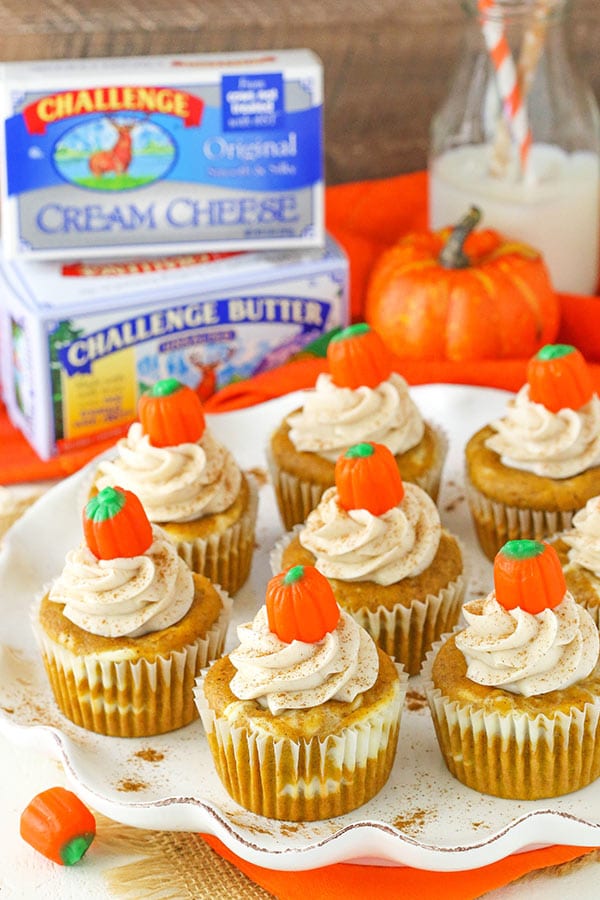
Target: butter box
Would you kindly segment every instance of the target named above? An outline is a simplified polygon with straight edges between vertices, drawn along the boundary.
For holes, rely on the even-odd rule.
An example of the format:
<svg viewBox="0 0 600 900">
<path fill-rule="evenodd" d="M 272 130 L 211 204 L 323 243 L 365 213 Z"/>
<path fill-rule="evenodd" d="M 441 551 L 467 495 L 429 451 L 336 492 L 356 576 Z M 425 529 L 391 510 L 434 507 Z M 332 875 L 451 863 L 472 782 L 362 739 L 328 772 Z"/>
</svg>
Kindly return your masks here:
<svg viewBox="0 0 600 900">
<path fill-rule="evenodd" d="M 348 261 L 340 247 L 328 236 L 324 248 L 257 253 L 180 255 L 149 260 L 72 263 L 0 259 L 0 353 L 4 399 L 9 415 L 43 459 L 102 439 L 117 438 L 136 417 L 139 394 L 160 378 L 174 377 L 196 389 L 203 400 L 221 386 L 278 365 L 324 333 L 348 323 Z"/>
<path fill-rule="evenodd" d="M 0 68 L 1 158 L 4 254 L 9 258 L 17 255 L 49 259 L 101 256 L 137 256 L 205 250 L 230 251 L 324 245 L 322 104 L 323 82 L 322 63 L 311 50 L 299 50 L 149 57 L 107 58 L 7 63 Z"/>
</svg>

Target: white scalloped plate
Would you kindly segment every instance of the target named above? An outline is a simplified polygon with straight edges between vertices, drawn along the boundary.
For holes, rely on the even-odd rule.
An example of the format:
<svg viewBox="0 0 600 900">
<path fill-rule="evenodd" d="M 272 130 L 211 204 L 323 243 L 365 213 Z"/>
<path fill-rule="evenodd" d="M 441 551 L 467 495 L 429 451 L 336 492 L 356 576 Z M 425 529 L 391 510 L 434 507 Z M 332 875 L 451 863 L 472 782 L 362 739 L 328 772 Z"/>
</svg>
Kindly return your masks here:
<svg viewBox="0 0 600 900">
<path fill-rule="evenodd" d="M 303 826 L 262 819 L 240 808 L 228 796 L 214 772 L 205 737 L 199 722 L 173 733 L 149 739 L 115 739 L 92 734 L 69 723 L 54 705 L 30 629 L 28 615 L 31 599 L 62 567 L 66 551 L 80 540 L 80 512 L 92 465 L 52 488 L 11 528 L 0 558 L 0 728 L 14 743 L 50 754 L 63 764 L 69 782 L 85 802 L 114 820 L 148 829 L 189 830 L 213 833 L 242 858 L 261 866 L 289 870 L 308 869 L 342 861 L 376 861 L 442 871 L 477 868 L 531 847 L 560 843 L 579 846 L 600 846 L 600 782 L 574 794 L 550 801 L 525 802 L 505 801 L 476 793 L 460 784 L 446 770 L 437 747 L 429 713 L 417 678 L 411 679 L 395 765 L 388 783 L 376 798 L 349 815 Z M 466 545 L 471 577 L 470 596 L 489 591 L 492 568 L 476 546 L 462 490 L 462 449 L 467 438 L 481 425 L 503 412 L 509 394 L 498 390 L 448 385 L 427 385 L 411 389 L 425 417 L 444 426 L 451 441 L 439 506 L 443 521 Z M 232 449 L 243 467 L 265 475 L 264 448 L 268 435 L 284 414 L 300 404 L 297 393 L 246 410 L 207 417 L 212 431 Z M 234 624 L 250 619 L 262 601 L 269 576 L 268 555 L 282 528 L 266 476 L 261 487 L 256 555 L 250 580 L 236 598 Z M 229 633 L 227 650 L 236 644 L 235 627 Z"/>
</svg>

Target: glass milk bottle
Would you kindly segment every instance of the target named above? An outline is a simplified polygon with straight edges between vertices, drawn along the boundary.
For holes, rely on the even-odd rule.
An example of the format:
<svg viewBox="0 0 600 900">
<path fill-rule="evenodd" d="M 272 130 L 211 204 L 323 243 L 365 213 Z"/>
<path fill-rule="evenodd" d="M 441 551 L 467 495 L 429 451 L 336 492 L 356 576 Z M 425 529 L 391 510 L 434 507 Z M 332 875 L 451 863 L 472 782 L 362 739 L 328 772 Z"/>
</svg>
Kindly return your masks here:
<svg viewBox="0 0 600 900">
<path fill-rule="evenodd" d="M 455 224 L 473 204 L 482 210 L 482 224 L 541 250 L 557 291 L 592 294 L 597 290 L 599 254 L 599 169 L 600 135 L 598 107 L 592 92 L 576 70 L 567 39 L 570 8 L 568 0 L 463 0 L 462 5 L 467 14 L 465 42 L 447 97 L 432 121 L 429 166 L 429 221 L 433 229 Z"/>
</svg>

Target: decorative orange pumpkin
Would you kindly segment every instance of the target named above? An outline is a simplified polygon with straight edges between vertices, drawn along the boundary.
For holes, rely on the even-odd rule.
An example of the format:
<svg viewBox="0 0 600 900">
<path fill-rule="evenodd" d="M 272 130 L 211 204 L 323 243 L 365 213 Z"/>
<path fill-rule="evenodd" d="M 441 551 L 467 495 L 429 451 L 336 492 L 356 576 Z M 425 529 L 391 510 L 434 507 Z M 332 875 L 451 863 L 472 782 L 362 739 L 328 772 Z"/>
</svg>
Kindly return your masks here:
<svg viewBox="0 0 600 900">
<path fill-rule="evenodd" d="M 340 611 L 328 580 L 313 566 L 296 565 L 273 577 L 268 583 L 266 591 L 266 607 L 270 630 L 282 640 L 288 643 L 296 640 L 308 643 L 318 642 L 329 632 L 336 628 L 340 615 Z"/>
<path fill-rule="evenodd" d="M 108 559 L 133 557 L 144 553 L 152 543 L 152 527 L 138 497 L 132 492 L 119 487 L 106 487 L 90 499 L 84 508 L 83 517 L 84 534 L 88 548 L 99 559 Z"/>
<path fill-rule="evenodd" d="M 392 370 L 392 362 L 390 354 L 380 336 L 367 323 L 357 323 L 344 329 L 332 338 L 327 346 L 327 359 L 332 380 L 337 386 L 355 389 L 361 386 L 375 387 L 388 378 Z"/>
<path fill-rule="evenodd" d="M 138 415 L 144 431 L 153 446 L 160 447 L 173 446 L 184 443 L 196 443 L 202 436 L 205 429 L 204 413 L 200 397 L 188 386 L 183 384 L 173 377 L 157 381 L 145 394 L 140 397 L 138 404 Z"/>
<path fill-rule="evenodd" d="M 394 456 L 387 446 L 378 443 L 364 442 L 352 446 L 337 459 L 335 467 L 335 481 L 340 505 L 344 510 L 365 509 L 378 517 L 400 503 L 404 496 L 403 482 Z"/>
<path fill-rule="evenodd" d="M 49 859 L 61 865 L 73 865 L 81 859 L 94 839 L 96 832 L 96 823 L 93 814 L 74 793 L 58 785 L 41 792 L 32 799 L 21 815 L 20 822 L 20 836 L 35 849 Z"/>
<path fill-rule="evenodd" d="M 583 355 L 574 346 L 563 344 L 545 345 L 529 362 L 527 372 L 530 399 L 545 406 L 549 410 L 555 413 L 564 408 L 578 409 L 589 402 L 594 392 L 592 377 Z"/>
<path fill-rule="evenodd" d="M 530 614 L 536 614 L 547 608 L 554 608 L 562 601 L 567 590 L 565 578 L 557 552 L 549 543 L 530 540 L 514 540 L 506 543 L 497 554 L 494 561 L 494 582 L 496 599 L 507 610 L 519 607 Z"/>
<path fill-rule="evenodd" d="M 443 360 L 461 361 L 530 356 L 543 345 L 556 339 L 559 325 L 559 302 L 540 252 L 522 243 L 508 240 L 495 231 L 487 229 L 472 232 L 482 216 L 477 208 L 473 208 L 456 227 L 433 232 L 408 234 L 381 255 L 374 265 L 369 280 L 365 305 L 365 318 L 380 335 L 394 354 L 403 359 Z"/>
</svg>

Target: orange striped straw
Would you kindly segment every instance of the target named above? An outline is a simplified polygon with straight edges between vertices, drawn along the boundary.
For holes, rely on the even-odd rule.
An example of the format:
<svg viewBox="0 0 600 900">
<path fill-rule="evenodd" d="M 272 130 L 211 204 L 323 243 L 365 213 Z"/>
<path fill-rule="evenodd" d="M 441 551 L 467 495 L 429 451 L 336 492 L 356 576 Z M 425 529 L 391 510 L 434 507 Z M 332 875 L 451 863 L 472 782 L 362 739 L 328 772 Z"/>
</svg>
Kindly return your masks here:
<svg viewBox="0 0 600 900">
<path fill-rule="evenodd" d="M 515 65 L 502 22 L 488 14 L 490 10 L 497 6 L 496 0 L 478 0 L 478 6 L 482 19 L 481 28 L 491 62 L 495 73 L 496 83 L 502 104 L 503 112 L 513 141 L 517 146 L 522 173 L 526 170 L 532 139 L 528 123 L 524 99 Z"/>
</svg>

